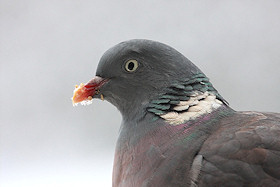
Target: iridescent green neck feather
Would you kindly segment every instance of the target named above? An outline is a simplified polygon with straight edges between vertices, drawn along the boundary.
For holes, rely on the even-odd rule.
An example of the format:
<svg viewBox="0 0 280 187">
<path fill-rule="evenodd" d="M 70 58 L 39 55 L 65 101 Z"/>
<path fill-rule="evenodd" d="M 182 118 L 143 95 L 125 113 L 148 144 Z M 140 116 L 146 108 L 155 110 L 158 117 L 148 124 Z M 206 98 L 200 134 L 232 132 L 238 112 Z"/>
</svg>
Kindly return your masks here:
<svg viewBox="0 0 280 187">
<path fill-rule="evenodd" d="M 160 118 L 164 119 L 169 123 L 173 125 L 177 125 L 193 119 L 206 113 L 211 113 L 215 109 L 219 108 L 222 104 L 228 105 L 228 104 L 212 85 L 204 74 L 200 73 L 195 75 L 189 79 L 182 79 L 182 81 L 178 81 L 173 83 L 160 94 L 156 98 L 152 99 L 148 107 L 147 111 L 154 114 L 154 121 Z"/>
</svg>

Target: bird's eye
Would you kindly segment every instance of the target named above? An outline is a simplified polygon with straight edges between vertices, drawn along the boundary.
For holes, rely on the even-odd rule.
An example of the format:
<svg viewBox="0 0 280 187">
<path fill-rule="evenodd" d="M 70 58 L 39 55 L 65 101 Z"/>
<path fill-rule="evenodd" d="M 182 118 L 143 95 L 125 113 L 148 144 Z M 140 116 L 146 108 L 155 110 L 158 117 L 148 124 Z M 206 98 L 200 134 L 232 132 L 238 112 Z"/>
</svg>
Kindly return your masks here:
<svg viewBox="0 0 280 187">
<path fill-rule="evenodd" d="M 137 60 L 130 60 L 126 62 L 125 65 L 125 70 L 129 72 L 133 72 L 138 68 L 138 64 Z"/>
</svg>

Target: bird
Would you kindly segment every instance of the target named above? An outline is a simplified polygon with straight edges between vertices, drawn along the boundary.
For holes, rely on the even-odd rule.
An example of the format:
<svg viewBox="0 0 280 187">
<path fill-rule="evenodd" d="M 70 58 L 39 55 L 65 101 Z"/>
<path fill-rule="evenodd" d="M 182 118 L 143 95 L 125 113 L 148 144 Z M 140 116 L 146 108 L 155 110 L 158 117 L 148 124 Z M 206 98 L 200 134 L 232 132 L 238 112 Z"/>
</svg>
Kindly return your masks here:
<svg viewBox="0 0 280 187">
<path fill-rule="evenodd" d="M 207 76 L 195 65 L 181 53 L 168 45 L 155 41 L 144 39 L 133 39 L 116 44 L 104 53 L 98 64 L 95 77 L 85 84 L 76 85 L 72 99 L 73 104 L 90 104 L 94 98 L 108 101 L 120 111 L 122 118 L 119 134 L 115 150 L 112 181 L 112 187 L 211 187 L 272 186 L 280 186 L 280 113 L 249 111 L 235 111 L 214 87 Z"/>
</svg>

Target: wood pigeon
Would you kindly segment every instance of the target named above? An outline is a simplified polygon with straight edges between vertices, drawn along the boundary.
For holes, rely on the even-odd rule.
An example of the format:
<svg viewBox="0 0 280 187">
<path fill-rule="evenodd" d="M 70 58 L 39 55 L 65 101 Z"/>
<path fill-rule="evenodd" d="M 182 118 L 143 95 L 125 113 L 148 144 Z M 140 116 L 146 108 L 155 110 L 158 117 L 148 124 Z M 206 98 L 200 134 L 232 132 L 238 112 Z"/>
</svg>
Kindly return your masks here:
<svg viewBox="0 0 280 187">
<path fill-rule="evenodd" d="M 123 118 L 116 147 L 113 172 L 113 187 L 198 187 L 227 186 L 234 187 L 249 186 L 254 187 L 259 186 L 280 187 L 280 113 L 248 112 L 238 112 L 229 107 L 228 103 L 217 91 L 203 72 L 184 56 L 176 50 L 169 46 L 155 41 L 136 39 L 120 43 L 106 51 L 100 60 L 95 77 L 87 83 L 75 87 L 73 99 L 73 104 L 81 103 L 86 104 L 90 103 L 93 98 L 98 98 L 106 100 L 116 106 L 121 113 Z"/>
</svg>

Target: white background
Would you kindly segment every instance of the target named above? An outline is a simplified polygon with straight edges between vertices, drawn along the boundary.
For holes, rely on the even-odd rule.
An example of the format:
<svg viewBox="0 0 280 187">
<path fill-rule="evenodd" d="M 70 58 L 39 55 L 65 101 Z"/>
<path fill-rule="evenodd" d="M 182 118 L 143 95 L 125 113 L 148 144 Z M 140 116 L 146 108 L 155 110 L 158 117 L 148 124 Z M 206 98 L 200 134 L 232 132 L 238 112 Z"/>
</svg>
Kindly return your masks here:
<svg viewBox="0 0 280 187">
<path fill-rule="evenodd" d="M 280 0 L 233 0 L 229 1 L 215 0 L 210 1 L 190 0 L 138 0 L 109 1 L 79 0 L 0 0 L 0 62 L 1 66 L 0 117 L 0 187 L 69 187 L 110 186 L 115 143 L 117 138 L 121 117 L 118 111 L 109 103 L 96 100 L 92 105 L 73 107 L 70 99 L 75 85 L 93 78 L 100 57 L 110 47 L 122 41 L 134 38 L 144 38 L 160 41 L 172 46 L 188 57 L 209 77 L 216 88 L 231 105 L 236 110 L 280 111 L 280 36 Z"/>
</svg>

